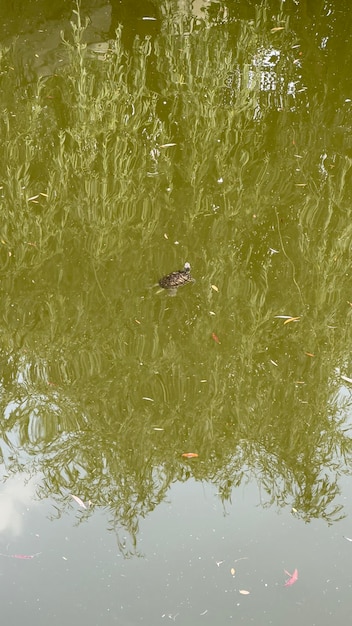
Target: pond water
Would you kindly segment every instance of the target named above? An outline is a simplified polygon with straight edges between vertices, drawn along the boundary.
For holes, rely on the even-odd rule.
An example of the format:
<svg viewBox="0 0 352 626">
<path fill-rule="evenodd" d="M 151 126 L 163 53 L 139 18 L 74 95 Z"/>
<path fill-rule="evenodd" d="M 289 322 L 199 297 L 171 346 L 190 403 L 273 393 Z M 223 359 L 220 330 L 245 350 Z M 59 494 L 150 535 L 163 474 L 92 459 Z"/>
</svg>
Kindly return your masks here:
<svg viewBox="0 0 352 626">
<path fill-rule="evenodd" d="M 37 2 L 35 13 L 21 0 L 3 12 L 0 36 L 0 201 L 1 321 L 0 558 L 4 620 L 38 626 L 73 621 L 77 624 L 225 624 L 229 623 L 346 625 L 351 611 L 351 332 L 352 301 L 350 267 L 351 245 L 352 87 L 348 71 L 352 47 L 348 3 L 328 1 L 216 2 L 81 2 Z M 159 278 L 184 267 L 189 261 L 193 279 L 174 291 L 159 288 Z"/>
</svg>

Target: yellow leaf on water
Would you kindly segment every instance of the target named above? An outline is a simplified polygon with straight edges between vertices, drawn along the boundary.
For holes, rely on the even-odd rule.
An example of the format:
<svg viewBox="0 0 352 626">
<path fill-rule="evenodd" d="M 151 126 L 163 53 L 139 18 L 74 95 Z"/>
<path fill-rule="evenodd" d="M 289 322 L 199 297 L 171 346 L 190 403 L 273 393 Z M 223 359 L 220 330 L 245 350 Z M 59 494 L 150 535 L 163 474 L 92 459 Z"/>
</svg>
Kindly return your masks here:
<svg viewBox="0 0 352 626">
<path fill-rule="evenodd" d="M 271 30 L 272 33 L 275 32 L 282 30 L 286 29 L 284 28 L 286 27 L 273 27 Z"/>
<path fill-rule="evenodd" d="M 287 318 L 284 322 L 284 326 L 285 325 L 291 322 L 295 322 L 300 320 L 300 317 L 292 317 L 288 319 Z"/>
<path fill-rule="evenodd" d="M 211 286 L 214 291 L 218 292 L 219 290 L 217 286 L 213 284 Z"/>
<path fill-rule="evenodd" d="M 232 567 L 230 571 L 232 576 L 235 576 L 236 570 L 233 568 Z"/>
</svg>

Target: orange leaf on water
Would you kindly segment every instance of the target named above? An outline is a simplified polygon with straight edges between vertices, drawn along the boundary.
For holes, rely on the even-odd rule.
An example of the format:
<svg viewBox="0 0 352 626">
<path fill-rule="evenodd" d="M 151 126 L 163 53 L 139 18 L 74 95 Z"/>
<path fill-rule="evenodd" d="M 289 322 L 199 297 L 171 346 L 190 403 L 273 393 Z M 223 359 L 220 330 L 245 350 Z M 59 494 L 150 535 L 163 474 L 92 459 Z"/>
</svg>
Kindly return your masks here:
<svg viewBox="0 0 352 626">
<path fill-rule="evenodd" d="M 188 452 L 190 453 L 184 453 L 183 452 L 182 457 L 189 458 L 197 458 L 199 455 L 196 453 Z"/>
<path fill-rule="evenodd" d="M 217 335 L 213 332 L 212 335 L 212 339 L 218 344 L 220 344 L 221 343 Z"/>
</svg>

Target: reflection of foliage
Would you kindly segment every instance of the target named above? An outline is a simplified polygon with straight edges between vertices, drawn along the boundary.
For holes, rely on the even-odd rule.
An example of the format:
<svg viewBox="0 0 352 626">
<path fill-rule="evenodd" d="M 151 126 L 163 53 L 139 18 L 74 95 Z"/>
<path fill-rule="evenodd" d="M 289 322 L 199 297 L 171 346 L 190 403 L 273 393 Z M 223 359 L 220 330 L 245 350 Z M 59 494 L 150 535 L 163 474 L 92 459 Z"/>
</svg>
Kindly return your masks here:
<svg viewBox="0 0 352 626">
<path fill-rule="evenodd" d="M 139 520 L 164 500 L 172 481 L 194 478 L 215 482 L 224 502 L 241 482 L 254 479 L 268 496 L 268 504 L 293 507 L 305 521 L 319 516 L 330 522 L 343 516 L 337 503 L 339 474 L 350 469 L 350 437 L 344 426 L 350 400 L 342 406 L 336 371 L 350 371 L 350 357 L 348 258 L 351 244 L 349 158 L 313 131 L 324 123 L 326 111 L 310 93 L 289 93 L 287 87 L 297 76 L 292 53 L 293 35 L 284 16 L 282 30 L 273 31 L 262 8 L 253 23 L 222 21 L 215 26 L 183 16 L 171 22 L 165 13 L 165 27 L 156 41 L 136 42 L 129 55 L 122 50 L 119 31 L 104 62 L 87 57 L 82 25 L 73 28 L 73 43 L 64 43 L 70 61 L 60 74 L 24 86 L 13 70 L 10 51 L 1 57 L 1 131 L 3 139 L 0 149 L 3 223 L 1 234 L 2 290 L 1 387 L 3 456 L 9 472 L 28 465 L 43 472 L 39 496 L 54 494 L 60 505 L 70 491 L 111 510 L 112 527 L 128 529 L 135 551 Z M 197 282 L 172 299 L 150 291 L 160 271 L 187 258 L 194 264 Z M 274 40 L 276 51 L 270 91 L 263 90 L 263 64 Z M 183 450 L 200 453 L 195 463 L 181 460 Z M 154 72 L 148 84 L 147 67 L 153 51 Z M 301 319 L 286 324 L 276 315 L 293 315 Z M 169 243 L 179 239 L 181 260 Z M 215 329 L 222 343 L 211 340 Z M 347 123 L 343 111 L 338 123 Z"/>
</svg>

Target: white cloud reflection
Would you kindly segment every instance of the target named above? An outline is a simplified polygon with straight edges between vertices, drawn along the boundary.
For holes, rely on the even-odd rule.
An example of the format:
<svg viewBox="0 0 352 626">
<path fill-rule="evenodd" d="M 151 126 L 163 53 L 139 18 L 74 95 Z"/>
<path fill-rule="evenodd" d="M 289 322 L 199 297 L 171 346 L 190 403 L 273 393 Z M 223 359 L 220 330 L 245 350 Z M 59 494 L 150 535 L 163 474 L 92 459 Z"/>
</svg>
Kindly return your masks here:
<svg viewBox="0 0 352 626">
<path fill-rule="evenodd" d="M 24 474 L 7 480 L 0 489 L 0 533 L 10 532 L 14 537 L 20 535 L 23 529 L 24 519 L 24 512 L 30 504 L 34 505 L 35 485 L 34 479 L 30 479 Z"/>
</svg>

